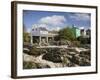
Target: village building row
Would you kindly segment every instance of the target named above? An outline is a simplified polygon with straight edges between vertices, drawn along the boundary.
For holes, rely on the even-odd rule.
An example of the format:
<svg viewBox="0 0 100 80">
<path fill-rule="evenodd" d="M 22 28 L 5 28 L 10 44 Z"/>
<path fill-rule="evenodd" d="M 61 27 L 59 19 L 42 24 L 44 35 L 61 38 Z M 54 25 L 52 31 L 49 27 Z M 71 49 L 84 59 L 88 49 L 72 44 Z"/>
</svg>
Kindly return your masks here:
<svg viewBox="0 0 100 80">
<path fill-rule="evenodd" d="M 47 43 L 47 45 L 49 41 L 54 40 L 55 36 L 59 35 L 58 34 L 58 31 L 50 31 L 45 27 L 40 26 L 36 24 L 35 23 L 32 27 L 31 34 L 31 44 L 38 43 L 40 46 L 42 42 L 43 43 Z M 91 30 L 89 29 L 85 30 L 84 28 L 80 29 L 77 27 L 73 26 L 72 29 L 74 33 L 76 38 L 80 36 L 86 37 L 90 37 L 91 35 Z"/>
</svg>

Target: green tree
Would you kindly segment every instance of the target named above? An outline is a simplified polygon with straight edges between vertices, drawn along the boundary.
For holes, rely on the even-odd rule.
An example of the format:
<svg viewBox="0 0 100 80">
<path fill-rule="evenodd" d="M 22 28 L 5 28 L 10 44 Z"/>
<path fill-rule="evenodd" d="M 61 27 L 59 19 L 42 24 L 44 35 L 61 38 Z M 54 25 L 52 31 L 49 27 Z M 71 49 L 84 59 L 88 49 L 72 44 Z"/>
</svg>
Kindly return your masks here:
<svg viewBox="0 0 100 80">
<path fill-rule="evenodd" d="M 23 38 L 24 42 L 30 42 L 30 38 L 29 33 L 24 32 L 23 34 Z"/>
<path fill-rule="evenodd" d="M 62 39 L 72 41 L 76 39 L 74 30 L 71 28 L 67 27 L 65 28 L 60 30 L 59 33 L 59 38 Z"/>
<path fill-rule="evenodd" d="M 28 42 L 29 44 L 30 40 L 30 33 L 28 33 L 25 25 L 23 23 L 23 40 L 24 42 Z"/>
</svg>

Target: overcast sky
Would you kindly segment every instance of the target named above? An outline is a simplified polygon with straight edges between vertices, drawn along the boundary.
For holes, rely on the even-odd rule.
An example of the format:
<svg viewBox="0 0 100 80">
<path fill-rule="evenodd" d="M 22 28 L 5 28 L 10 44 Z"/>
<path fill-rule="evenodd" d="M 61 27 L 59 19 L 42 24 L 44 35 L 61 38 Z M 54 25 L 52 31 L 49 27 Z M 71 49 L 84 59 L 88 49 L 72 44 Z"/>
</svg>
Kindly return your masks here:
<svg viewBox="0 0 100 80">
<path fill-rule="evenodd" d="M 43 11 L 39 11 L 27 10 L 23 10 L 23 22 L 27 30 L 28 28 L 29 30 L 33 27 L 31 26 L 35 24 L 42 25 L 43 27 L 47 27 L 47 29 L 52 30 L 60 29 L 66 27 L 66 26 L 70 26 L 74 25 L 78 27 L 90 28 L 92 26 L 90 25 L 91 23 L 90 19 L 91 21 L 91 14 L 87 13 L 79 13 L 75 12 L 77 13 L 73 12 L 75 13 L 71 12 L 57 12 Z"/>
</svg>

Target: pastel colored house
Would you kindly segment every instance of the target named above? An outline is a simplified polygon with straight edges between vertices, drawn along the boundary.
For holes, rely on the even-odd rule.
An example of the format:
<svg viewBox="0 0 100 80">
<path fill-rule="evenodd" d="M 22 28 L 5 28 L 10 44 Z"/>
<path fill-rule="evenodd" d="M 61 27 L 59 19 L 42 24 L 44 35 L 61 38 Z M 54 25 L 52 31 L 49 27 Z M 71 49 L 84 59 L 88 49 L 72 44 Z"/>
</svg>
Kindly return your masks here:
<svg viewBox="0 0 100 80">
<path fill-rule="evenodd" d="M 80 36 L 81 36 L 80 31 L 80 29 L 75 26 L 73 26 L 72 29 L 74 34 L 76 38 Z"/>
</svg>

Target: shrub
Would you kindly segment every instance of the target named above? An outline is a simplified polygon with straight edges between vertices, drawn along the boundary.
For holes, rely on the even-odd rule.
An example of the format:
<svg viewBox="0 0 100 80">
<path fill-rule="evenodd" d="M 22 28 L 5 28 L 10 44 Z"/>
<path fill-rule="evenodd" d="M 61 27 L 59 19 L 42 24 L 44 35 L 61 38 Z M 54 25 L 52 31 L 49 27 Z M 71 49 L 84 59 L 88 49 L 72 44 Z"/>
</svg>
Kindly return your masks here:
<svg viewBox="0 0 100 80">
<path fill-rule="evenodd" d="M 37 63 L 37 68 L 50 68 L 50 66 L 45 64 L 39 63 Z"/>
<path fill-rule="evenodd" d="M 69 27 L 67 27 L 62 29 L 58 32 L 58 35 L 61 40 L 62 39 L 72 41 L 76 39 L 74 29 Z"/>
<path fill-rule="evenodd" d="M 31 69 L 44 68 L 50 68 L 50 66 L 44 64 L 32 62 L 23 62 L 23 69 Z"/>
<path fill-rule="evenodd" d="M 23 69 L 28 69 L 37 68 L 36 63 L 30 62 L 23 62 Z"/>
<path fill-rule="evenodd" d="M 63 62 L 62 61 L 60 55 L 56 54 L 45 54 L 44 56 L 43 54 L 43 59 L 54 62 L 55 63 Z"/>
<path fill-rule="evenodd" d="M 82 66 L 90 66 L 91 65 L 90 61 L 87 61 L 87 59 L 83 57 L 80 59 L 79 65 Z"/>
<path fill-rule="evenodd" d="M 23 40 L 24 42 L 28 42 L 29 44 L 31 37 L 30 39 L 30 34 L 25 32 L 23 34 Z"/>
<path fill-rule="evenodd" d="M 59 45 L 68 45 L 67 40 L 60 40 L 59 43 Z"/>
<path fill-rule="evenodd" d="M 78 41 L 74 41 L 72 42 L 73 46 L 78 47 L 80 46 L 80 42 Z"/>
<path fill-rule="evenodd" d="M 43 59 L 57 63 L 55 62 L 62 62 L 61 57 L 61 53 L 60 49 L 56 48 L 52 48 L 54 49 L 50 48 L 45 50 L 47 51 L 45 55 L 43 55 Z"/>
<path fill-rule="evenodd" d="M 38 55 L 42 54 L 41 49 L 35 47 L 31 47 L 30 50 L 29 55 L 40 56 Z"/>
<path fill-rule="evenodd" d="M 90 44 L 91 42 L 91 38 L 89 37 L 85 37 L 81 36 L 76 39 L 79 40 L 81 44 Z"/>
</svg>

